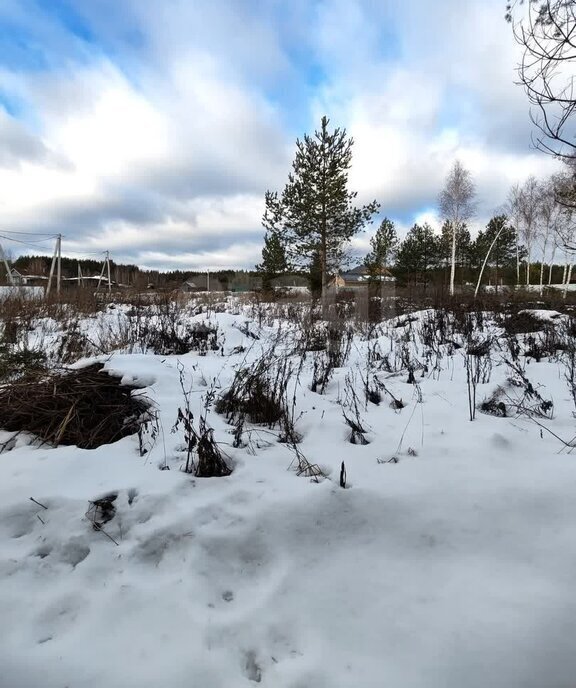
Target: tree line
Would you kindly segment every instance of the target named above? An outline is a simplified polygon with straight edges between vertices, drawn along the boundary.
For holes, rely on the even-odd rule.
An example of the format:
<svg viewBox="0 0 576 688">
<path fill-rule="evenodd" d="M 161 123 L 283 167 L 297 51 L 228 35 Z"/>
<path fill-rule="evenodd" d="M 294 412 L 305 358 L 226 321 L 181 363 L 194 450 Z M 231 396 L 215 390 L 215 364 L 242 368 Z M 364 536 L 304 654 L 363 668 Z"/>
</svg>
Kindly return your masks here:
<svg viewBox="0 0 576 688">
<path fill-rule="evenodd" d="M 438 198 L 438 210 L 443 223 L 439 234 L 428 224 L 415 224 L 400 241 L 393 220 L 384 217 L 370 241 L 370 250 L 363 261 L 370 276 L 377 282 L 390 267 L 400 282 L 425 285 L 442 280 L 453 295 L 456 283 L 479 287 L 480 283 L 538 285 L 542 288 L 547 284 L 570 281 L 573 249 L 576 244 L 576 208 L 562 201 L 561 193 L 566 198 L 576 186 L 569 170 L 540 182 L 532 176 L 511 188 L 506 203 L 473 238 L 470 231 L 470 223 L 476 212 L 476 192 L 471 173 L 457 159 L 449 172 Z M 296 154 L 286 186 L 281 193 L 268 191 L 265 197 L 265 212 L 262 220 L 265 231 L 262 261 L 256 268 L 262 274 L 264 290 L 271 288 L 274 278 L 289 271 L 308 272 L 313 287 L 325 294 L 329 279 L 346 265 L 346 254 L 351 238 L 371 223 L 381 207 L 377 201 L 357 207 L 354 203 L 357 194 L 348 190 L 348 171 L 351 164 L 353 139 L 347 137 L 345 129 L 330 130 L 328 117 L 322 117 L 320 129 L 296 143 Z M 563 268 L 553 270 L 554 260 L 559 261 Z"/>
<path fill-rule="evenodd" d="M 458 160 L 454 162 L 438 198 L 438 211 L 443 224 L 438 236 L 429 225 L 414 225 L 402 241 L 398 241 L 393 223 L 386 217 L 371 240 L 371 250 L 364 263 L 375 277 L 393 262 L 396 273 L 404 279 L 426 283 L 431 274 L 443 269 L 451 294 L 459 277 L 476 282 L 476 292 L 482 281 L 506 279 L 510 283 L 542 286 L 559 280 L 553 269 L 555 259 L 563 265 L 561 281 L 566 285 L 571 278 L 573 256 L 576 251 L 576 97 L 573 84 L 576 61 L 576 3 L 572 0 L 509 0 L 506 4 L 506 17 L 524 54 L 518 69 L 519 82 L 524 88 L 531 106 L 531 117 L 536 129 L 533 145 L 564 162 L 564 171 L 542 182 L 532 177 L 511 189 L 505 207 L 500 209 L 473 240 L 468 228 L 476 212 L 476 190 L 471 174 Z M 277 274 L 296 269 L 307 271 L 325 294 L 329 277 L 342 268 L 350 240 L 373 221 L 381 207 L 376 200 L 360 206 L 356 204 L 357 193 L 348 189 L 348 175 L 352 158 L 353 139 L 347 137 L 345 129 L 330 130 L 328 117 L 322 117 L 319 130 L 296 141 L 296 152 L 287 183 L 281 192 L 267 190 L 262 221 L 265 232 L 261 263 L 257 267 L 267 288 Z"/>
<path fill-rule="evenodd" d="M 118 263 L 110 259 L 111 278 L 115 283 L 137 289 L 145 289 L 149 287 L 164 289 L 174 289 L 180 287 L 186 280 L 193 280 L 198 276 L 205 276 L 207 272 L 174 270 L 166 271 L 140 269 L 137 265 Z M 218 270 L 210 273 L 210 278 L 224 289 L 233 286 L 240 288 L 251 289 L 256 283 L 257 275 L 255 271 L 243 270 Z M 62 256 L 61 263 L 62 275 L 66 278 L 78 277 L 79 269 L 83 277 L 100 275 L 102 268 L 102 261 L 92 259 L 74 258 Z M 12 266 L 22 274 L 26 275 L 48 277 L 52 257 L 39 255 L 20 255 L 12 262 Z M 0 278 L 5 278 L 2 268 L 0 264 Z"/>
</svg>

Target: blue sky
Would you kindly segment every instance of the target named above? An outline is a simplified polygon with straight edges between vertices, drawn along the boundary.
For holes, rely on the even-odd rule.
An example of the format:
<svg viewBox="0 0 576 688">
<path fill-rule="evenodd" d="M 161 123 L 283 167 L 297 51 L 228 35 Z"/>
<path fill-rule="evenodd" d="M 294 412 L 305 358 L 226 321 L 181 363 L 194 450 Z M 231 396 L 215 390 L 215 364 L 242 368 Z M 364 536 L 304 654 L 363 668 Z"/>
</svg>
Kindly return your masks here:
<svg viewBox="0 0 576 688">
<path fill-rule="evenodd" d="M 296 137 L 314 130 L 324 113 L 356 139 L 350 183 L 362 202 L 376 198 L 403 233 L 415 220 L 435 220 L 436 199 L 446 173 L 457 157 L 472 171 L 478 190 L 478 228 L 504 203 L 509 186 L 533 173 L 541 177 L 554 170 L 554 162 L 530 149 L 530 123 L 525 95 L 514 83 L 514 69 L 518 56 L 509 27 L 504 21 L 502 0 L 238 0 L 0 0 L 0 226 L 5 231 L 62 232 L 64 250 L 90 254 L 109 249 L 115 259 L 155 268 L 209 269 L 252 266 L 259 260 L 263 231 L 260 224 L 265 190 L 282 188 L 290 168 Z M 367 249 L 370 230 L 353 241 L 358 256 Z M 5 248 L 17 254 L 19 245 L 3 241 Z"/>
</svg>

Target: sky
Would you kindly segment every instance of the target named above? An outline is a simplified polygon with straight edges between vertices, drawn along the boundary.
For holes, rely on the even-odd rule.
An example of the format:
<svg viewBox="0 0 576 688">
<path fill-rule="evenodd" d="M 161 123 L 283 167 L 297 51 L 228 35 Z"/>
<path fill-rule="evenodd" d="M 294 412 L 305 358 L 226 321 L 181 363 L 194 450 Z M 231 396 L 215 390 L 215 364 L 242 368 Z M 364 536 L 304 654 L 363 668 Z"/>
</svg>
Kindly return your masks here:
<svg viewBox="0 0 576 688">
<path fill-rule="evenodd" d="M 2 247 L 13 254 L 51 252 L 54 233 L 61 233 L 63 254 L 92 257 L 108 250 L 114 260 L 152 269 L 212 270 L 224 268 L 252 268 L 260 259 L 264 231 L 261 224 L 266 189 L 281 191 L 291 168 L 296 139 L 317 129 L 323 114 L 355 139 L 349 184 L 361 203 L 376 199 L 382 206 L 374 225 L 353 240 L 353 252 L 359 256 L 367 252 L 370 237 L 384 215 L 394 220 L 401 235 L 416 221 L 437 222 L 437 198 L 450 167 L 457 158 L 470 170 L 477 186 L 477 213 L 471 229 L 479 229 L 504 203 L 510 186 L 532 174 L 542 178 L 556 170 L 557 163 L 532 148 L 528 101 L 514 81 L 519 52 L 505 19 L 503 0 L 197 0 L 0 0 L 0 230 Z"/>
</svg>

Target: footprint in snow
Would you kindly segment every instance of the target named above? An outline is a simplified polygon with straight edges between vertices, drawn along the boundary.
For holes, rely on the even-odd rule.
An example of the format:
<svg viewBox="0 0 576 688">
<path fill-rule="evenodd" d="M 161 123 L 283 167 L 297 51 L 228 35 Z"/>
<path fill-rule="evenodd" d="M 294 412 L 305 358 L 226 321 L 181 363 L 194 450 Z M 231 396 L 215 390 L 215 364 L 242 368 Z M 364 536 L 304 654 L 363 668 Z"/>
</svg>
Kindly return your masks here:
<svg viewBox="0 0 576 688">
<path fill-rule="evenodd" d="M 258 683 L 260 683 L 262 679 L 262 670 L 257 661 L 256 654 L 254 650 L 248 650 L 244 655 L 244 673 L 246 677 L 251 681 Z"/>
<path fill-rule="evenodd" d="M 87 558 L 90 553 L 90 548 L 81 537 L 73 537 L 67 542 L 55 544 L 49 542 L 45 542 L 38 547 L 32 552 L 32 556 L 44 559 L 50 558 L 52 564 L 62 563 L 75 567 Z"/>
<path fill-rule="evenodd" d="M 8 537 L 14 539 L 18 539 L 32 533 L 36 526 L 41 524 L 37 517 L 37 513 L 41 509 L 34 504 L 17 506 L 0 511 L 0 532 L 5 531 Z"/>
</svg>

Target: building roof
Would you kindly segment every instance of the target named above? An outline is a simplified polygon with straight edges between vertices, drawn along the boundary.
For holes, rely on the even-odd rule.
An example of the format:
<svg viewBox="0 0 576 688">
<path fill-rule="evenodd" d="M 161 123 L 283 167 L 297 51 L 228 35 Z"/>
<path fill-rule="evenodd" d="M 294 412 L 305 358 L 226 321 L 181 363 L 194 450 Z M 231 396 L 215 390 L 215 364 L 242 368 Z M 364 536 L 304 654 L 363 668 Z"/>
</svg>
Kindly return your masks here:
<svg viewBox="0 0 576 688">
<path fill-rule="evenodd" d="M 358 284 L 361 283 L 369 282 L 372 278 L 368 269 L 365 265 L 360 265 L 350 270 L 340 273 L 340 277 L 345 280 L 345 282 Z M 380 278 L 384 278 L 385 282 L 394 278 L 389 269 L 384 266 L 380 271 Z"/>
<path fill-rule="evenodd" d="M 341 274 L 352 275 L 367 275 L 370 273 L 369 272 L 365 265 L 360 265 L 356 267 L 349 270 Z"/>
<path fill-rule="evenodd" d="M 351 272 L 341 273 L 340 276 L 345 282 L 354 283 L 364 283 L 370 281 L 370 276 L 367 274 L 363 274 L 357 273 L 350 271 Z"/>
<path fill-rule="evenodd" d="M 209 276 L 206 274 L 199 274 L 197 275 L 190 276 L 181 284 L 181 289 L 186 289 L 206 291 L 209 289 L 213 291 L 219 291 L 223 290 L 223 286 L 219 279 L 211 274 Z"/>
</svg>

